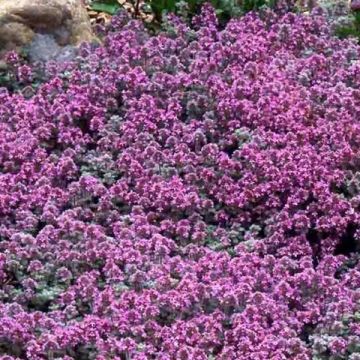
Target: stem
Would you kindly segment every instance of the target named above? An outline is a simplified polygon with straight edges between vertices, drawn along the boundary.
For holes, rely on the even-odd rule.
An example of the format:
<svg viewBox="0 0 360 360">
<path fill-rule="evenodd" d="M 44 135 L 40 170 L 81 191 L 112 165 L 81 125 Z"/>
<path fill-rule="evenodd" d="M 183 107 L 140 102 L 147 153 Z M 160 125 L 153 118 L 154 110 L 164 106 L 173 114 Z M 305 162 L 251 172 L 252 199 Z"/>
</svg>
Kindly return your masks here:
<svg viewBox="0 0 360 360">
<path fill-rule="evenodd" d="M 136 0 L 135 9 L 135 17 L 137 17 L 141 14 L 139 14 L 139 10 L 140 0 Z"/>
</svg>

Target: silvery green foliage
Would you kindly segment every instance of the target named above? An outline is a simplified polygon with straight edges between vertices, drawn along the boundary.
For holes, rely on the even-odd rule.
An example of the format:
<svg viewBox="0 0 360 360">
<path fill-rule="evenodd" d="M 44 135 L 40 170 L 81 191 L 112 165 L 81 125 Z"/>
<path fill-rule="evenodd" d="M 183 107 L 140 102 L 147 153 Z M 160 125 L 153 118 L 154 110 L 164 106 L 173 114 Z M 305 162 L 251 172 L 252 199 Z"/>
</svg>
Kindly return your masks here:
<svg viewBox="0 0 360 360">
<path fill-rule="evenodd" d="M 68 45 L 63 47 L 57 44 L 53 35 L 49 34 L 45 34 L 37 33 L 31 43 L 27 46 L 26 51 L 31 62 L 36 62 L 40 61 L 44 62 L 54 60 L 59 62 L 72 61 L 76 55 L 76 51 L 75 47 Z"/>
<path fill-rule="evenodd" d="M 350 10 L 350 2 L 347 0 L 318 0 L 318 6 L 323 9 L 324 13 L 328 20 L 331 27 L 334 31 L 338 28 L 346 27 L 352 25 L 354 21 L 354 17 Z"/>
</svg>

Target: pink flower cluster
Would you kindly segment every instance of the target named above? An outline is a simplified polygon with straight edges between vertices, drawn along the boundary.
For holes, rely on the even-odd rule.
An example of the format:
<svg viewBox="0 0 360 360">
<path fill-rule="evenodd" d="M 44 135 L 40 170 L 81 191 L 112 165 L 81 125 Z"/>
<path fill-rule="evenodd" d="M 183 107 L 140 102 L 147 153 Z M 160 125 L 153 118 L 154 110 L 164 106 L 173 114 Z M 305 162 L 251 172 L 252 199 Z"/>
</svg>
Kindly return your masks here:
<svg viewBox="0 0 360 360">
<path fill-rule="evenodd" d="M 230 21 L 224 30 L 219 31 L 214 11 L 207 5 L 190 28 L 174 17 L 169 19 L 167 31 L 151 37 L 140 23 L 121 15 L 114 17 L 102 47 L 83 45 L 75 62 L 62 64 L 48 63 L 43 69 L 44 82 L 29 95 L 0 88 L 0 352 L 2 360 L 24 359 L 211 360 L 360 359 L 360 263 L 359 259 L 360 159 L 360 48 L 353 41 L 332 38 L 323 16 L 315 10 L 310 17 L 290 13 L 282 16 L 269 12 Z M 23 65 L 12 53 L 7 58 L 20 84 L 29 86 L 40 70 Z"/>
</svg>

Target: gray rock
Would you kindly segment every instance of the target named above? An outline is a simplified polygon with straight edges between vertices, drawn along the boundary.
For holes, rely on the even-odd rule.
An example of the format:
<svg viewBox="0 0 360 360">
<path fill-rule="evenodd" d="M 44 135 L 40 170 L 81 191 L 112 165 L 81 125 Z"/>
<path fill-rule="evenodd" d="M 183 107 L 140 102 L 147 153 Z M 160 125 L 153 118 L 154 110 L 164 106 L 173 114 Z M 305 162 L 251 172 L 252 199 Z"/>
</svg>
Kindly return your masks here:
<svg viewBox="0 0 360 360">
<path fill-rule="evenodd" d="M 40 58 L 44 60 L 52 57 L 60 51 L 59 47 L 76 46 L 85 41 L 91 41 L 96 39 L 92 32 L 90 21 L 86 9 L 82 0 L 0 0 L 0 58 L 7 50 L 17 50 L 25 46 L 29 47 L 33 59 Z M 70 48 L 66 48 L 61 56 L 67 57 L 71 53 Z M 35 53 L 39 50 L 39 54 Z"/>
</svg>

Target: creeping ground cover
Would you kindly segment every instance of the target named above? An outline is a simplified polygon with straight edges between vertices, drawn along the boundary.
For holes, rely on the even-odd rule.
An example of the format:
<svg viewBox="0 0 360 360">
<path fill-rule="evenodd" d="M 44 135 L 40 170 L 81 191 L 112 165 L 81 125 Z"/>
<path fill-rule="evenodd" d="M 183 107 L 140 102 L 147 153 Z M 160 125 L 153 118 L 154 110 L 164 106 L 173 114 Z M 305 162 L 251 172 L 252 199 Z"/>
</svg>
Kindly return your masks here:
<svg viewBox="0 0 360 360">
<path fill-rule="evenodd" d="M 83 45 L 73 63 L 47 63 L 43 68 L 26 65 L 13 52 L 7 55 L 13 85 L 0 88 L 0 359 L 195 360 L 322 360 L 360 360 L 360 258 L 359 254 L 360 164 L 360 47 L 353 41 L 333 38 L 323 16 L 316 9 L 310 16 L 263 11 L 232 20 L 220 31 L 213 8 L 207 5 L 189 28 L 174 16 L 169 18 L 166 31 L 150 37 L 141 22 L 129 19 L 123 12 L 113 18 L 102 46 Z"/>
</svg>

